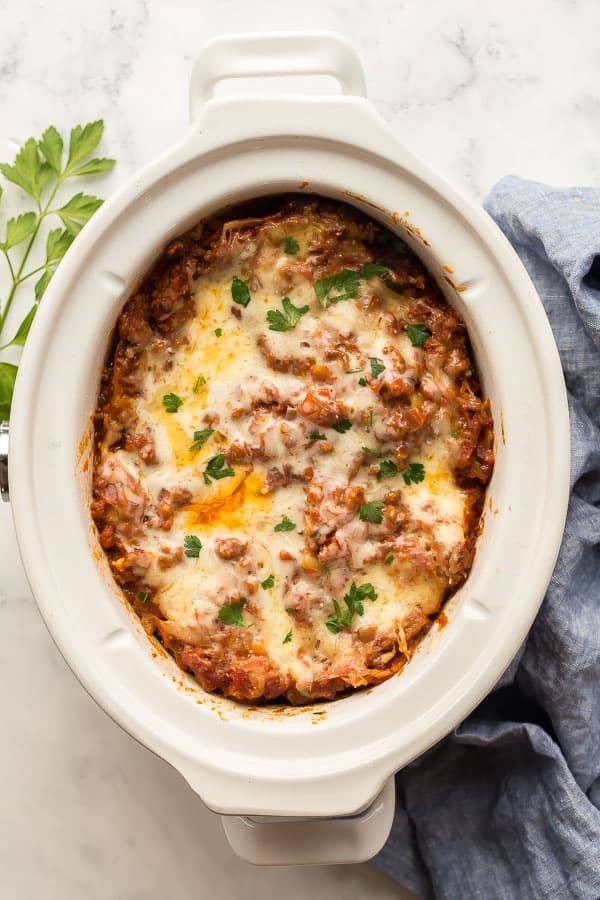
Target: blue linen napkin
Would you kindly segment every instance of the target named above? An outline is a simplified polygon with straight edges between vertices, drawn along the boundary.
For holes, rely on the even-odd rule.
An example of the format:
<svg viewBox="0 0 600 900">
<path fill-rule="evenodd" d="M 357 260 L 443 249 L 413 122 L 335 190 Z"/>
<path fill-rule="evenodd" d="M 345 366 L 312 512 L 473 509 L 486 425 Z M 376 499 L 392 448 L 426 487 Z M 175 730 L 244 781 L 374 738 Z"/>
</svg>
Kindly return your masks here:
<svg viewBox="0 0 600 900">
<path fill-rule="evenodd" d="M 484 205 L 520 255 L 542 299 L 559 348 L 569 396 L 572 450 L 570 503 L 563 542 L 547 595 L 526 642 L 492 694 L 446 739 L 396 776 L 397 809 L 390 840 L 373 862 L 424 898 L 502 900 L 597 900 L 600 896 L 600 190 L 591 188 L 556 188 L 508 176 L 495 186 Z"/>
</svg>

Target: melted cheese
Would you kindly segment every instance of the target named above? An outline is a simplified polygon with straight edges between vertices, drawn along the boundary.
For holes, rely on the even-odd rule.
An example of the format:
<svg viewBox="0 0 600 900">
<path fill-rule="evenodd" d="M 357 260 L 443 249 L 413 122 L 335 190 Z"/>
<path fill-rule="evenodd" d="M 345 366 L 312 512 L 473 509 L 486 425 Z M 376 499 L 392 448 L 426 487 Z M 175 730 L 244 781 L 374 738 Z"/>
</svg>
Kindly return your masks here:
<svg viewBox="0 0 600 900">
<path fill-rule="evenodd" d="M 413 461 L 424 464 L 426 476 L 421 483 L 406 484 L 401 471 L 383 480 L 372 469 L 378 460 L 361 449 L 367 445 L 392 460 L 394 444 L 377 442 L 373 428 L 388 412 L 371 387 L 359 385 L 359 375 L 370 375 L 370 356 L 386 364 L 386 378 L 395 370 L 390 343 L 401 361 L 398 377 L 415 378 L 422 355 L 403 332 L 390 338 L 362 296 L 321 309 L 309 279 L 287 271 L 291 259 L 278 244 L 261 241 L 240 245 L 230 264 L 200 277 L 194 285 L 195 313 L 184 326 L 183 341 L 164 367 L 164 357 L 146 353 L 143 387 L 137 406 L 136 431 L 153 434 L 158 463 L 148 464 L 124 449 L 102 455 L 101 472 L 109 481 L 123 479 L 123 471 L 140 484 L 149 509 L 158 503 L 161 490 L 188 489 L 193 500 L 176 510 L 170 531 L 146 526 L 137 544 L 153 557 L 145 578 L 166 618 L 191 632 L 223 628 L 217 612 L 234 598 L 247 597 L 243 618 L 254 629 L 253 638 L 280 671 L 302 684 L 352 665 L 363 646 L 357 642 L 357 630 L 371 625 L 375 634 L 395 634 L 401 647 L 404 622 L 413 610 L 436 611 L 448 588 L 447 580 L 424 573 L 415 565 L 411 552 L 451 554 L 464 544 L 465 495 L 454 479 L 451 463 L 452 443 L 446 418 L 441 414 Z M 390 490 L 398 492 L 408 519 L 411 545 L 390 534 L 392 563 L 384 563 L 378 526 L 361 521 L 356 508 L 333 529 L 348 552 L 329 563 L 320 563 L 306 544 L 305 523 L 307 483 L 311 481 L 335 491 L 355 484 L 364 487 L 365 502 L 380 499 Z M 272 398 L 282 407 L 298 408 L 308 389 L 329 392 L 345 409 L 354 426 L 344 434 L 299 415 L 288 419 L 265 404 Z M 344 608 L 343 598 L 351 583 L 374 585 L 376 601 L 364 600 L 364 614 L 334 635 L 325 623 L 333 613 L 332 597 Z M 248 448 L 248 461 L 232 463 L 235 475 L 206 485 L 203 475 L 208 459 L 232 446 Z M 269 331 L 266 313 L 281 307 L 282 296 L 289 296 L 296 307 L 310 307 L 295 327 L 285 332 Z M 184 557 L 169 568 L 160 568 L 161 554 L 182 548 L 187 535 L 196 535 L 203 544 L 198 558 Z M 218 540 L 235 537 L 248 545 L 242 560 L 223 560 L 216 551 Z M 248 278 L 252 299 L 246 309 L 232 303 L 231 284 L 235 275 Z M 268 492 L 264 482 L 270 468 L 289 471 L 291 481 Z M 309 597 L 310 624 L 297 621 L 285 609 Z M 190 450 L 195 430 L 213 427 L 214 433 L 199 450 Z M 161 398 L 172 391 L 184 401 L 176 413 L 167 413 Z M 277 360 L 296 360 L 300 367 L 281 371 L 271 366 L 264 348 Z M 310 374 L 293 374 L 316 361 L 326 381 Z M 274 531 L 285 515 L 296 525 L 292 531 Z M 301 247 L 299 261 L 308 238 L 300 228 L 293 232 Z M 403 300 L 383 289 L 390 306 Z M 309 439 L 312 431 L 326 434 L 326 441 Z M 272 574 L 275 580 L 272 589 L 260 586 Z M 343 344 L 347 362 L 334 354 Z"/>
</svg>

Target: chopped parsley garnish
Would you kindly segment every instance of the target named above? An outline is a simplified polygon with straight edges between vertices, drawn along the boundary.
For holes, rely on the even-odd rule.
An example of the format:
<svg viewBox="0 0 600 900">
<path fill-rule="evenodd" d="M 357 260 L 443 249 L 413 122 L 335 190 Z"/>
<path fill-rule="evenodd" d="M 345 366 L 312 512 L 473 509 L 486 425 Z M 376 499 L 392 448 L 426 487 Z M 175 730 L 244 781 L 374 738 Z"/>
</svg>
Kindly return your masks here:
<svg viewBox="0 0 600 900">
<path fill-rule="evenodd" d="M 139 601 L 143 603 L 146 603 L 150 597 L 150 593 L 148 592 L 140 591 L 137 596 Z"/>
<path fill-rule="evenodd" d="M 405 326 L 405 330 L 413 346 L 422 348 L 427 339 L 431 337 L 431 332 L 422 324 L 410 324 Z"/>
<path fill-rule="evenodd" d="M 343 434 L 348 431 L 352 428 L 352 424 L 350 420 L 346 419 L 343 419 L 338 422 L 332 425 L 332 428 L 339 433 Z"/>
<path fill-rule="evenodd" d="M 311 431 L 309 437 L 311 441 L 318 440 L 326 440 L 326 434 L 318 432 L 319 431 Z"/>
<path fill-rule="evenodd" d="M 374 277 L 384 277 L 388 275 L 389 270 L 387 265 L 381 261 L 379 262 L 365 264 L 361 271 L 362 278 L 368 279 Z"/>
<path fill-rule="evenodd" d="M 369 414 L 369 428 L 372 428 L 374 423 L 374 411 L 370 409 Z"/>
<path fill-rule="evenodd" d="M 176 413 L 183 403 L 183 400 L 177 395 L 173 393 L 163 395 L 162 402 L 164 407 L 167 413 Z"/>
<path fill-rule="evenodd" d="M 379 471 L 382 477 L 391 477 L 395 476 L 398 472 L 398 468 L 396 464 L 393 460 L 382 460 L 379 466 Z"/>
<path fill-rule="evenodd" d="M 319 280 L 314 283 L 314 288 L 317 298 L 324 309 L 343 300 L 357 298 L 361 277 L 361 273 L 349 269 L 345 269 L 340 272 L 332 276 Z"/>
<path fill-rule="evenodd" d="M 207 465 L 203 475 L 205 484 L 210 485 L 212 479 L 219 480 L 228 477 L 232 477 L 235 473 L 233 468 L 229 467 L 225 467 L 225 458 L 223 454 L 216 454 L 207 461 Z"/>
<path fill-rule="evenodd" d="M 297 613 L 297 610 L 293 608 L 289 607 L 284 611 L 290 615 L 296 617 Z"/>
<path fill-rule="evenodd" d="M 275 310 L 269 310 L 267 313 L 267 319 L 269 323 L 269 330 L 280 332 L 285 332 L 295 327 L 299 321 L 301 317 L 309 311 L 309 306 L 295 307 L 288 297 L 284 297 L 282 301 L 283 311 Z"/>
<path fill-rule="evenodd" d="M 404 292 L 404 287 L 391 279 L 387 278 L 384 282 L 385 286 L 390 290 L 401 296 Z"/>
<path fill-rule="evenodd" d="M 215 332 L 216 337 L 221 337 L 223 333 L 222 328 L 218 327 L 220 328 L 216 328 L 214 334 Z"/>
<path fill-rule="evenodd" d="M 199 388 L 207 384 L 206 378 L 200 373 L 197 378 L 193 388 L 193 394 L 199 394 Z"/>
<path fill-rule="evenodd" d="M 334 607 L 334 615 L 326 620 L 325 624 L 330 632 L 337 634 L 343 626 L 349 627 L 355 614 L 362 616 L 364 613 L 363 599 L 368 598 L 373 602 L 378 598 L 373 585 L 368 583 L 358 586 L 353 582 L 348 593 L 343 598 L 347 608 L 343 612 L 335 599 L 332 600 Z"/>
<path fill-rule="evenodd" d="M 381 524 L 383 517 L 383 510 L 385 505 L 382 501 L 376 500 L 367 503 L 360 506 L 359 514 L 359 518 L 363 521 L 369 522 L 373 524 Z"/>
<path fill-rule="evenodd" d="M 358 384 L 363 387 L 367 386 L 367 381 L 365 377 L 363 376 L 358 380 Z"/>
<path fill-rule="evenodd" d="M 234 276 L 232 281 L 231 290 L 232 299 L 236 303 L 243 306 L 244 308 L 247 307 L 251 299 L 250 291 L 247 283 L 237 276 Z"/>
<path fill-rule="evenodd" d="M 389 555 L 384 561 L 384 564 L 387 566 L 392 565 L 390 564 L 394 561 L 394 557 L 393 555 Z"/>
<path fill-rule="evenodd" d="M 285 514 L 282 521 L 274 527 L 274 532 L 286 532 L 294 530 L 296 528 L 296 524 L 289 519 Z"/>
<path fill-rule="evenodd" d="M 423 464 L 419 463 L 410 463 L 403 472 L 403 477 L 404 481 L 408 486 L 412 483 L 419 483 L 423 481 L 425 477 L 425 469 Z"/>
<path fill-rule="evenodd" d="M 376 378 L 384 371 L 386 367 L 378 361 L 378 359 L 374 357 L 369 357 L 370 364 L 372 377 Z"/>
<path fill-rule="evenodd" d="M 242 609 L 247 602 L 246 598 L 242 598 L 237 602 L 233 602 L 229 604 L 226 604 L 219 609 L 218 616 L 226 625 L 246 627 L 251 627 L 251 625 L 243 620 L 242 613 Z"/>
<path fill-rule="evenodd" d="M 365 453 L 373 455 L 380 455 L 380 451 L 376 449 L 372 449 L 366 446 L 361 446 L 361 450 Z"/>
<path fill-rule="evenodd" d="M 192 558 L 198 558 L 202 548 L 202 544 L 199 538 L 195 535 L 186 535 L 183 543 L 185 550 L 185 556 Z"/>
<path fill-rule="evenodd" d="M 194 452 L 201 448 L 208 440 L 214 432 L 214 429 L 205 429 L 194 432 L 193 436 L 194 440 L 190 447 L 190 452 Z"/>
<path fill-rule="evenodd" d="M 459 438 L 461 433 L 459 429 L 455 429 L 451 432 L 451 436 L 456 439 L 458 439 Z"/>
<path fill-rule="evenodd" d="M 261 587 L 266 590 L 272 588 L 275 582 L 274 574 L 270 574 L 265 580 L 261 582 Z"/>
<path fill-rule="evenodd" d="M 292 629 L 290 629 L 283 639 L 282 644 L 286 644 L 292 641 Z"/>
<path fill-rule="evenodd" d="M 346 370 L 346 374 L 356 374 L 361 372 L 363 370 L 360 368 L 355 368 L 357 369 L 352 369 Z"/>
<path fill-rule="evenodd" d="M 300 248 L 299 244 L 294 238 L 290 236 L 286 236 L 284 242 L 284 247 L 285 253 L 292 255 L 296 254 Z"/>
</svg>

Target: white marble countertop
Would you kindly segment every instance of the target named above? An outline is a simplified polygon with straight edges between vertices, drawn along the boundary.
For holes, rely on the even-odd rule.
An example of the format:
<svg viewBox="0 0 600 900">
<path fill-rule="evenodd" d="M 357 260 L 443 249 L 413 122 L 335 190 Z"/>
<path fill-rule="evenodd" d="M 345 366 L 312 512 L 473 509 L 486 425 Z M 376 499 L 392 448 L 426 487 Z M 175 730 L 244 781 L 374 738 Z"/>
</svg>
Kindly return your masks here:
<svg viewBox="0 0 600 900">
<path fill-rule="evenodd" d="M 346 34 L 362 52 L 372 101 L 408 146 L 480 200 L 495 180 L 508 172 L 554 183 L 599 183 L 600 57 L 597 52 L 600 6 L 593 0 L 505 0 L 501 5 L 474 0 L 381 0 L 367 4 L 352 0 L 303 0 L 299 3 L 180 0 L 120 0 L 116 3 L 24 0 L 2 6 L 0 13 L 0 159 L 11 161 L 17 144 L 54 122 L 61 129 L 102 116 L 106 123 L 105 153 L 119 159 L 116 171 L 94 187 L 104 196 L 183 133 L 187 120 L 187 82 L 195 52 L 207 38 L 228 31 L 327 28 Z M 233 857 L 218 822 L 173 770 L 131 740 L 97 708 L 69 672 L 42 625 L 19 562 L 8 506 L 0 509 L 0 706 L 4 723 L 0 753 L 3 801 L 0 807 L 2 896 L 9 900 L 150 900 L 175 893 L 178 898 L 314 898 L 386 900 L 405 896 L 399 887 L 367 866 L 272 871 L 253 869 Z"/>
</svg>

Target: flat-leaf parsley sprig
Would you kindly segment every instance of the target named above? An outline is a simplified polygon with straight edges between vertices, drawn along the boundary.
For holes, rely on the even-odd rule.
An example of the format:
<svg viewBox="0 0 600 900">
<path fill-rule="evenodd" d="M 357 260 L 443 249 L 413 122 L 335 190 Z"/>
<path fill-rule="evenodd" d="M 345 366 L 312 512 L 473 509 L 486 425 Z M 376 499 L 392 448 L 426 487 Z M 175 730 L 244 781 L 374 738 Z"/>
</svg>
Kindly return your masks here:
<svg viewBox="0 0 600 900">
<path fill-rule="evenodd" d="M 0 244 L 0 253 L 4 257 L 10 280 L 10 287 L 4 303 L 0 305 L 0 351 L 24 345 L 39 304 L 58 265 L 81 229 L 103 202 L 100 198 L 78 191 L 68 200 L 56 196 L 71 179 L 108 172 L 115 166 L 115 159 L 90 157 L 102 138 L 104 127 L 102 119 L 84 125 L 77 125 L 71 130 L 66 155 L 64 139 L 54 126 L 49 126 L 39 140 L 30 137 L 17 153 L 13 164 L 0 163 L 0 171 L 6 179 L 26 193 L 34 201 L 35 209 L 22 212 L 7 221 Z M 33 304 L 10 339 L 4 334 L 8 315 L 19 287 L 36 275 Z M 0 418 L 7 418 L 9 414 L 17 366 L 2 360 L 0 364 Z M 38 247 L 41 227 L 46 220 L 54 216 L 60 220 L 60 225 L 47 234 L 44 261 L 28 270 L 27 266 L 32 250 Z"/>
</svg>

